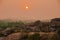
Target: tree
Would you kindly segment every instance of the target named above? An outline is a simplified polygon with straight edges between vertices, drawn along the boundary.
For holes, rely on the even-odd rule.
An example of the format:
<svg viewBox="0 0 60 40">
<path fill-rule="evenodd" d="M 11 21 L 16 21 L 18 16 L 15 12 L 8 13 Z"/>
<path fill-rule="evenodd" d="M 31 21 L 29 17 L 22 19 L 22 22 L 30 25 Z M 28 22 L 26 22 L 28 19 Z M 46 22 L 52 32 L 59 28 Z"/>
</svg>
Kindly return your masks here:
<svg viewBox="0 0 60 40">
<path fill-rule="evenodd" d="M 38 20 L 34 22 L 34 26 L 40 26 L 41 22 L 42 21 Z"/>
</svg>

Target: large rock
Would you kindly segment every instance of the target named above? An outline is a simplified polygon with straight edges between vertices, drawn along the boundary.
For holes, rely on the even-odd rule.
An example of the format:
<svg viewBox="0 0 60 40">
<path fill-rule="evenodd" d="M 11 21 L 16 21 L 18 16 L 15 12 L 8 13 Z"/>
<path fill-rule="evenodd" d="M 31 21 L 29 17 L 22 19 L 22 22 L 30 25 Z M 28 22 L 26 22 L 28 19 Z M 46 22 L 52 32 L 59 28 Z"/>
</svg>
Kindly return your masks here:
<svg viewBox="0 0 60 40">
<path fill-rule="evenodd" d="M 5 40 L 5 37 L 0 37 L 0 40 Z"/>
<path fill-rule="evenodd" d="M 14 33 L 10 35 L 7 36 L 5 40 L 19 40 L 21 38 L 22 34 L 21 32 L 17 32 L 19 33 Z"/>
<path fill-rule="evenodd" d="M 2 31 L 2 34 L 6 35 L 6 36 L 13 33 L 14 31 L 14 30 L 10 28 L 6 28 L 6 29 Z"/>
</svg>

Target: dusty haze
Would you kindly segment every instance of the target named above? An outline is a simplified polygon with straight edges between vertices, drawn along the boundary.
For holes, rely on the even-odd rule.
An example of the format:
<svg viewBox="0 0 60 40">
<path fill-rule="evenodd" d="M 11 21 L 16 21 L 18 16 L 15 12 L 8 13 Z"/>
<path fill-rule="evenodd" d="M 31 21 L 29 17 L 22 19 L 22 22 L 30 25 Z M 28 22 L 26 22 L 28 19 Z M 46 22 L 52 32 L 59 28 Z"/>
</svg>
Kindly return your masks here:
<svg viewBox="0 0 60 40">
<path fill-rule="evenodd" d="M 19 19 L 24 20 L 34 20 L 38 19 L 36 20 L 41 19 L 41 20 L 44 19 L 49 19 L 54 18 L 57 17 L 55 18 L 60 17 L 60 0 L 32 0 L 28 2 L 29 6 L 30 6 L 29 10 L 25 10 L 24 7 L 26 5 L 24 5 L 26 2 L 26 0 L 0 0 L 0 19 L 10 19 L 21 20 Z"/>
</svg>

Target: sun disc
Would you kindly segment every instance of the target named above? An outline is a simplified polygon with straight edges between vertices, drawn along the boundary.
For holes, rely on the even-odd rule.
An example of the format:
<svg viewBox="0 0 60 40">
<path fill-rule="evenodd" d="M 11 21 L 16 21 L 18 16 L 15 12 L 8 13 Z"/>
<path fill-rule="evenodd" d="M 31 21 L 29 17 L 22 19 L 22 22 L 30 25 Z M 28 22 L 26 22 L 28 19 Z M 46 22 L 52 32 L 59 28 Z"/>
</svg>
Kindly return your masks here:
<svg viewBox="0 0 60 40">
<path fill-rule="evenodd" d="M 30 7 L 27 6 L 24 8 L 28 9 Z"/>
</svg>

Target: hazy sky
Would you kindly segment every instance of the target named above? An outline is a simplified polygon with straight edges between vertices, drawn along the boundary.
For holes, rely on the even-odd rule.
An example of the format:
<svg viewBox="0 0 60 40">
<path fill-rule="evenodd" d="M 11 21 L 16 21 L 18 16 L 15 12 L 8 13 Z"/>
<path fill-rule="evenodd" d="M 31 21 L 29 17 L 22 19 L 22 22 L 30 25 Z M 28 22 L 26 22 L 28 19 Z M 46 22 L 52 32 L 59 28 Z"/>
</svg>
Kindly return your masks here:
<svg viewBox="0 0 60 40">
<path fill-rule="evenodd" d="M 30 20 L 43 19 L 49 19 L 57 17 L 60 17 L 60 7 L 59 9 L 60 4 L 60 0 L 28 0 L 28 3 L 30 7 L 29 10 L 27 10 L 24 8 L 26 3 L 26 0 L 0 0 L 0 19 L 14 19 L 19 20 L 17 19 L 26 20 Z"/>
</svg>

